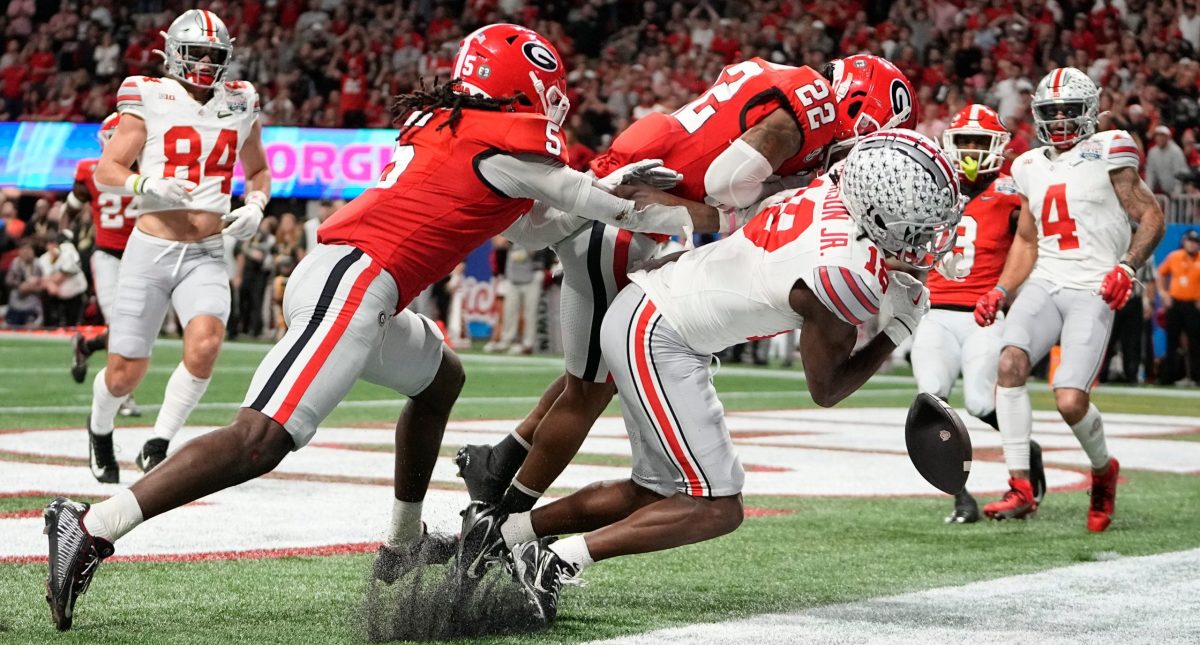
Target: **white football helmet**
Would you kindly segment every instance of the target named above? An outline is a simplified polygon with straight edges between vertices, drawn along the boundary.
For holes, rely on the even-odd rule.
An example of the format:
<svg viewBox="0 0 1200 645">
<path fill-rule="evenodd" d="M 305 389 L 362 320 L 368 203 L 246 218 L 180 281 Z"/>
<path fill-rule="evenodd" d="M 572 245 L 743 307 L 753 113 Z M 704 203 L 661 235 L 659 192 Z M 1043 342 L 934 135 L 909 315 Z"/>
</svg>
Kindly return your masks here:
<svg viewBox="0 0 1200 645">
<path fill-rule="evenodd" d="M 862 138 L 851 151 L 841 167 L 838 180 L 843 202 L 865 235 L 889 255 L 918 269 L 930 269 L 942 255 L 952 250 L 955 244 L 955 231 L 961 216 L 963 205 L 957 173 L 947 158 L 934 142 L 920 133 L 905 129 L 881 130 Z"/>
<path fill-rule="evenodd" d="M 1059 146 L 1068 146 L 1095 133 L 1099 117 L 1099 89 L 1089 76 L 1075 68 L 1067 67 L 1052 70 L 1039 83 L 1032 99 L 1032 110 L 1038 138 L 1044 143 Z"/>
<path fill-rule="evenodd" d="M 166 32 L 160 32 L 165 41 L 165 50 L 156 50 L 164 59 L 168 76 L 198 88 L 208 89 L 222 82 L 233 51 L 233 41 L 224 22 L 210 11 L 193 9 L 182 13 L 170 26 Z"/>
</svg>

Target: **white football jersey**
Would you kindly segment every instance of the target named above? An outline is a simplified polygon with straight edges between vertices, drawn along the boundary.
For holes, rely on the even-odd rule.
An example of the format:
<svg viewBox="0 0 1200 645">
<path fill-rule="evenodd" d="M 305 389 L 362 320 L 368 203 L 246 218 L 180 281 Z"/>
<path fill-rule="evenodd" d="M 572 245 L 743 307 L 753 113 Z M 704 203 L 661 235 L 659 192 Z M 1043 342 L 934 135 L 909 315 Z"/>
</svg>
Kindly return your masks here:
<svg viewBox="0 0 1200 645">
<path fill-rule="evenodd" d="M 795 283 L 802 280 L 835 315 L 857 326 L 878 313 L 887 281 L 883 252 L 862 235 L 843 204 L 837 186 L 823 176 L 785 201 L 766 207 L 740 229 L 728 237 L 688 253 L 654 271 L 633 273 L 629 279 L 640 285 L 674 329 L 698 352 L 713 353 L 747 340 L 772 336 L 800 327 L 803 319 L 792 309 L 789 298 Z"/>
<path fill-rule="evenodd" d="M 138 159 L 138 172 L 151 177 L 175 177 L 197 182 L 187 209 L 229 213 L 233 172 L 239 152 L 260 112 L 259 98 L 252 84 L 242 81 L 225 82 L 215 88 L 211 99 L 205 105 L 194 100 L 182 84 L 174 79 L 142 76 L 126 77 L 118 91 L 117 110 L 122 114 L 131 114 L 145 121 L 147 137 Z M 139 203 L 141 213 L 180 209 L 149 195 L 143 195 Z"/>
<path fill-rule="evenodd" d="M 1128 250 L 1131 238 L 1131 221 L 1119 202 L 1111 183 L 1110 172 L 1124 167 L 1139 168 L 1138 148 L 1128 133 L 1118 130 L 1097 133 L 1085 139 L 1066 152 L 1055 155 L 1051 147 L 1040 147 L 1024 153 L 1013 162 L 1012 175 L 1019 193 L 1026 197 L 1038 231 L 1038 256 L 1031 276 L 1068 288 L 1092 290 L 1098 289 L 1104 277 Z"/>
</svg>

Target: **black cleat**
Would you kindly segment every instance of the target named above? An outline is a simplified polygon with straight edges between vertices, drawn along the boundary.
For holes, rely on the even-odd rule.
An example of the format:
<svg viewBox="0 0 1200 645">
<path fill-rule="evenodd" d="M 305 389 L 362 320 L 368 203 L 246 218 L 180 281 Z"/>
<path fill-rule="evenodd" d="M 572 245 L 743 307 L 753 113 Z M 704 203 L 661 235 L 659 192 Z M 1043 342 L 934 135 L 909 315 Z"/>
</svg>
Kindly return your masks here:
<svg viewBox="0 0 1200 645">
<path fill-rule="evenodd" d="M 506 481 L 492 473 L 489 466 L 492 455 L 492 446 L 485 444 L 481 445 L 467 445 L 460 449 L 454 459 L 459 469 L 459 475 L 464 481 L 471 499 L 494 505 L 500 504 L 510 481 Z"/>
<path fill-rule="evenodd" d="M 442 564 L 449 562 L 457 552 L 458 541 L 455 536 L 445 533 L 430 533 L 426 527 L 421 538 L 416 542 L 405 549 L 397 550 L 390 547 L 385 544 L 380 546 L 372 567 L 372 574 L 375 579 L 390 585 L 410 570 L 420 566 Z"/>
<path fill-rule="evenodd" d="M 104 435 L 93 434 L 90 423 L 90 414 L 87 421 L 87 428 L 89 436 L 89 461 L 92 474 L 100 483 L 119 483 L 119 469 L 114 451 L 112 434 Z"/>
<path fill-rule="evenodd" d="M 44 509 L 45 532 L 49 539 L 49 572 L 46 583 L 46 599 L 51 608 L 52 618 L 58 631 L 70 630 L 73 619 L 73 610 L 78 596 L 86 592 L 99 563 L 114 553 L 114 546 L 106 540 L 89 535 L 83 525 L 83 517 L 89 509 L 89 505 L 72 501 L 64 497 L 58 497 Z"/>
<path fill-rule="evenodd" d="M 564 560 L 547 547 L 555 538 L 547 538 L 518 545 L 512 551 L 514 578 L 520 585 L 537 612 L 539 618 L 547 625 L 553 623 L 556 617 L 558 600 L 561 589 L 564 585 L 579 585 L 583 583 L 576 577 L 579 569 Z"/>
<path fill-rule="evenodd" d="M 86 346 L 86 338 L 80 333 L 76 333 L 72 339 L 72 345 L 74 358 L 71 370 L 71 374 L 76 383 L 82 384 L 86 377 L 88 369 L 88 360 L 90 353 Z"/>
<path fill-rule="evenodd" d="M 484 502 L 477 501 L 471 503 L 462 513 L 464 517 L 456 557 L 456 564 L 460 577 L 472 580 L 481 578 L 489 568 L 502 559 L 506 551 L 504 539 L 500 527 L 507 518 L 507 514 L 501 514 L 495 506 Z"/>
<path fill-rule="evenodd" d="M 965 489 L 955 495 L 955 504 L 953 512 L 945 518 L 945 522 L 949 524 L 957 524 L 976 523 L 980 518 L 980 514 L 976 499 Z"/>
<path fill-rule="evenodd" d="M 147 440 L 136 458 L 135 462 L 138 468 L 147 473 L 163 461 L 166 457 L 169 444 L 168 440 L 156 437 Z"/>
<path fill-rule="evenodd" d="M 1033 488 L 1035 500 L 1040 506 L 1047 490 L 1047 486 L 1045 472 L 1042 457 L 1042 450 L 1039 444 L 1035 441 L 1031 439 L 1030 444 L 1030 477 Z"/>
</svg>

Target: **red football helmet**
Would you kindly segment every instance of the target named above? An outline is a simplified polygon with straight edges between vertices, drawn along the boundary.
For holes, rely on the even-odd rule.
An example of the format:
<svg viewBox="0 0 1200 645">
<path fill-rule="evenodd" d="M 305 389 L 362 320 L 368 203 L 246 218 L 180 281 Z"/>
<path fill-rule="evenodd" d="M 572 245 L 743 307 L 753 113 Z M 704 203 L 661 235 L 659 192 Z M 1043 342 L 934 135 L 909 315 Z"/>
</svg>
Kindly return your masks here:
<svg viewBox="0 0 1200 645">
<path fill-rule="evenodd" d="M 512 105 L 515 111 L 545 114 L 551 120 L 561 125 L 565 119 L 570 106 L 566 93 L 566 71 L 561 58 L 552 44 L 537 32 L 514 24 L 500 23 L 482 27 L 466 37 L 461 45 L 455 61 L 453 77 L 464 91 L 489 97 L 517 96 L 517 101 Z"/>
<path fill-rule="evenodd" d="M 999 115 L 990 107 L 979 104 L 970 104 L 956 114 L 943 135 L 943 149 L 947 157 L 957 166 L 958 170 L 968 181 L 974 181 L 979 174 L 993 173 L 999 171 L 1004 162 L 1003 152 L 1011 137 Z"/>
<path fill-rule="evenodd" d="M 114 112 L 106 117 L 102 122 L 101 126 L 97 134 L 97 137 L 101 144 L 102 148 L 108 143 L 117 128 L 120 118 L 120 113 Z"/>
<path fill-rule="evenodd" d="M 835 122 L 834 141 L 829 150 L 828 162 L 832 163 L 843 156 L 862 137 L 879 130 L 894 128 L 914 128 L 917 123 L 916 93 L 904 73 L 884 58 L 871 55 L 854 55 L 833 61 L 825 68 L 825 76 L 830 81 L 838 104 Z"/>
</svg>

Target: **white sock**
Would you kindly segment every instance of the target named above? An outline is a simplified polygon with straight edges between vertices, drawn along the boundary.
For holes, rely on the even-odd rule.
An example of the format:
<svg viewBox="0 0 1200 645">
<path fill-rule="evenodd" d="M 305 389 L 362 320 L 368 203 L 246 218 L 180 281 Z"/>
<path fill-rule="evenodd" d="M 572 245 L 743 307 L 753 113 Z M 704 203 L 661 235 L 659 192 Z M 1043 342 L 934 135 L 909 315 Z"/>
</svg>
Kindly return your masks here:
<svg viewBox="0 0 1200 645">
<path fill-rule="evenodd" d="M 554 551 L 558 556 L 575 566 L 579 572 L 594 563 L 583 535 L 577 535 L 557 541 L 549 546 L 550 550 Z"/>
<path fill-rule="evenodd" d="M 83 526 L 92 536 L 115 542 L 143 522 L 143 515 L 139 504 L 131 490 L 126 489 L 106 500 L 92 505 L 83 518 Z"/>
<path fill-rule="evenodd" d="M 417 541 L 423 533 L 422 512 L 423 502 L 406 502 L 396 499 L 394 502 L 390 532 L 387 542 L 388 546 L 395 548 L 406 547 Z"/>
<path fill-rule="evenodd" d="M 115 418 L 121 405 L 128 397 L 119 397 L 112 394 L 107 387 L 105 380 L 106 368 L 102 368 L 97 373 L 93 381 L 93 395 L 91 411 L 91 429 L 94 434 L 101 435 L 110 435 L 113 431 Z"/>
<path fill-rule="evenodd" d="M 183 425 L 200 400 L 207 388 L 211 379 L 194 377 L 181 362 L 176 368 L 169 379 L 164 395 L 164 399 L 156 419 L 154 429 L 154 437 L 171 440 Z"/>
<path fill-rule="evenodd" d="M 1021 470 L 1028 471 L 1030 467 L 1030 443 L 1032 428 L 1032 409 L 1026 386 L 1011 387 L 996 387 L 996 407 L 995 411 L 1002 439 L 1002 445 L 1006 463 L 1009 470 Z"/>
<path fill-rule="evenodd" d="M 1093 468 L 1097 470 L 1104 468 L 1109 462 L 1110 456 L 1107 449 L 1102 420 L 1099 410 L 1093 404 L 1089 403 L 1088 411 L 1080 421 L 1070 426 L 1090 460 Z"/>
<path fill-rule="evenodd" d="M 538 538 L 532 526 L 530 512 L 510 514 L 505 522 L 500 527 L 506 546 L 511 549 L 519 544 L 533 541 Z"/>
</svg>

